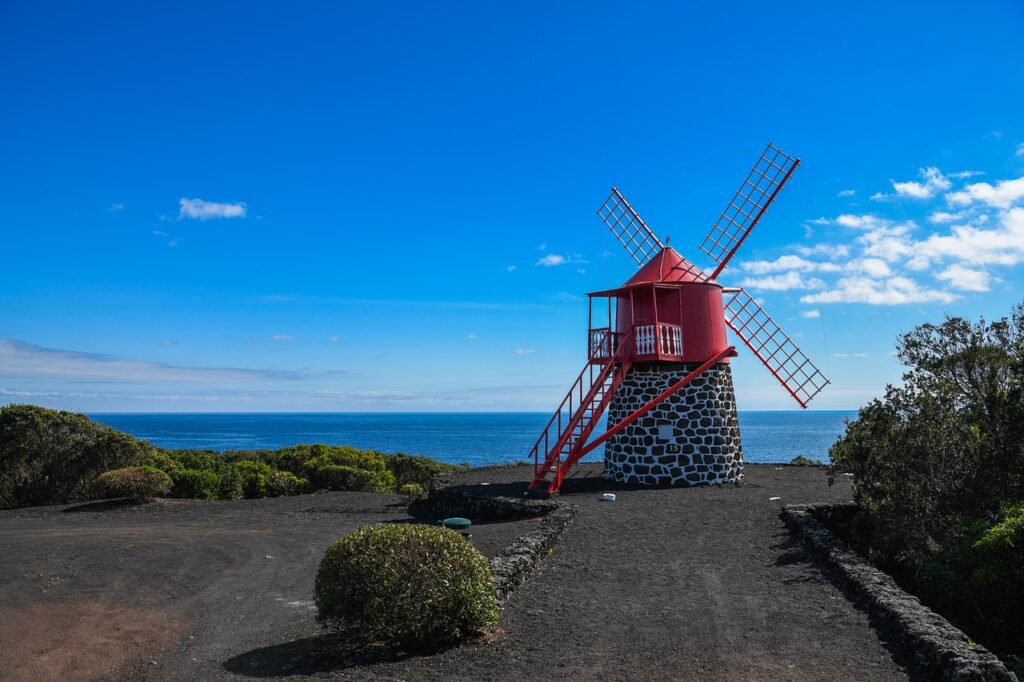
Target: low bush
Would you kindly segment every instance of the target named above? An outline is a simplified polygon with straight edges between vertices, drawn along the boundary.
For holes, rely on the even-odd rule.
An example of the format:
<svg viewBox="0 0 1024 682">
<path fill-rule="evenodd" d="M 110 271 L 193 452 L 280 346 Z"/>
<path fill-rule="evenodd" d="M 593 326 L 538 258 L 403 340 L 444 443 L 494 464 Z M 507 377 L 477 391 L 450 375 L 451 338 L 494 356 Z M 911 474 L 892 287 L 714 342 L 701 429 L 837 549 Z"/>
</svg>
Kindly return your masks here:
<svg viewBox="0 0 1024 682">
<path fill-rule="evenodd" d="M 309 492 L 311 486 L 307 479 L 298 477 L 290 472 L 284 471 L 272 471 L 267 479 L 267 494 L 271 497 L 295 495 Z"/>
<path fill-rule="evenodd" d="M 200 499 L 217 499 L 221 490 L 220 478 L 216 473 L 206 470 L 181 469 L 173 474 L 173 482 L 172 495 L 177 498 Z"/>
<path fill-rule="evenodd" d="M 268 481 L 272 473 L 270 466 L 262 462 L 247 460 L 242 460 L 234 464 L 241 477 L 244 497 L 248 499 L 263 498 L 269 496 Z"/>
<path fill-rule="evenodd" d="M 384 460 L 388 469 L 392 474 L 395 480 L 395 486 L 400 489 L 407 484 L 417 484 L 425 489 L 429 487 L 430 482 L 433 477 L 439 474 L 457 469 L 457 467 L 422 456 L 400 453 L 392 455 L 384 455 Z"/>
<path fill-rule="evenodd" d="M 129 498 L 138 502 L 148 501 L 154 497 L 161 497 L 170 494 L 173 483 L 171 477 L 164 472 L 153 467 L 127 467 L 104 472 L 98 476 L 94 486 L 94 496 L 98 499 L 121 498 Z"/>
<path fill-rule="evenodd" d="M 345 465 L 325 465 L 311 471 L 310 478 L 314 486 L 318 488 L 336 491 L 350 491 L 389 492 L 393 490 L 393 480 L 388 472 L 369 471 Z"/>
<path fill-rule="evenodd" d="M 319 621 L 327 625 L 356 628 L 366 634 L 387 640 L 424 646 L 451 642 L 495 624 L 500 616 L 489 561 L 458 533 L 441 527 L 410 524 L 382 524 L 363 527 L 343 537 L 328 548 L 316 574 L 315 595 Z"/>
<path fill-rule="evenodd" d="M 407 504 L 411 504 L 425 497 L 426 495 L 426 490 L 420 485 L 416 483 L 407 483 L 398 488 L 398 494 L 402 495 L 406 500 Z"/>
<path fill-rule="evenodd" d="M 118 468 L 150 464 L 157 451 L 148 443 L 94 421 L 84 415 L 34 406 L 13 404 L 0 407 L 0 509 L 39 505 L 62 504 L 87 497 L 95 478 L 102 472 Z"/>
<path fill-rule="evenodd" d="M 801 466 L 823 466 L 823 464 L 820 460 L 808 458 L 803 455 L 798 455 L 789 462 L 790 465 Z"/>
</svg>

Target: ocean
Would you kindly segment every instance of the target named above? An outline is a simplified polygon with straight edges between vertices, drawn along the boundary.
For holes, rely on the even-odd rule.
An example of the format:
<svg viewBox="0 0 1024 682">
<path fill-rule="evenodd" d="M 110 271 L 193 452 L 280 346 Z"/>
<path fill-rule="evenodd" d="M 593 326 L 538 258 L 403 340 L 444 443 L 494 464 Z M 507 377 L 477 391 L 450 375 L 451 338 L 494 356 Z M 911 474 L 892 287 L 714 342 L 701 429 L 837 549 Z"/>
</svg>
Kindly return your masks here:
<svg viewBox="0 0 1024 682">
<path fill-rule="evenodd" d="M 164 448 L 225 450 L 240 449 L 275 449 L 301 443 L 344 444 L 388 453 L 401 452 L 426 455 L 450 463 L 477 466 L 523 460 L 551 414 L 547 413 L 280 413 L 180 414 L 90 414 L 92 418 Z M 845 418 L 855 418 L 855 411 L 746 411 L 739 414 L 745 461 L 770 463 L 787 462 L 798 454 L 826 461 L 828 448 L 843 431 Z M 604 454 L 601 446 L 584 459 L 600 460 Z M 604 432 L 602 423 L 594 433 Z"/>
</svg>

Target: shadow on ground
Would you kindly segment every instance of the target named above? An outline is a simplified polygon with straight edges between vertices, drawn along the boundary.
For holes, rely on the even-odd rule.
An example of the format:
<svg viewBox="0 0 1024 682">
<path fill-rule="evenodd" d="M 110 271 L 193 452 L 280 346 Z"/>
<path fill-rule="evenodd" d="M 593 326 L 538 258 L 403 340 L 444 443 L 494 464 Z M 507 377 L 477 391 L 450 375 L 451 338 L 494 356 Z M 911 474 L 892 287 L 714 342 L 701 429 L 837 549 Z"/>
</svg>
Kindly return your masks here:
<svg viewBox="0 0 1024 682">
<path fill-rule="evenodd" d="M 428 652 L 412 651 L 395 646 L 375 643 L 344 633 L 331 633 L 255 649 L 235 656 L 223 663 L 224 670 L 234 674 L 257 678 L 269 678 L 294 675 L 309 676 L 375 664 L 395 662 L 421 655 L 437 653 L 445 649 L 436 649 Z"/>
</svg>

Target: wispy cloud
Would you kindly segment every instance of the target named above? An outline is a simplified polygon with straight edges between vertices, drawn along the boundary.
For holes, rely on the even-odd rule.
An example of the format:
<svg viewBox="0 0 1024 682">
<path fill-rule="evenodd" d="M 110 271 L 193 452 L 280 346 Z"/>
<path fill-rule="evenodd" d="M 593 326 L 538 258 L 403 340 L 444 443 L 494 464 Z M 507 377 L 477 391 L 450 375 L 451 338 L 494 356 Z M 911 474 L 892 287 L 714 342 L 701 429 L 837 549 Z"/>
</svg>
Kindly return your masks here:
<svg viewBox="0 0 1024 682">
<path fill-rule="evenodd" d="M 212 202 L 197 198 L 192 199 L 182 197 L 179 202 L 180 209 L 178 219 L 191 219 L 204 220 L 227 218 L 242 218 L 246 216 L 247 209 L 245 202 L 229 203 Z"/>
<path fill-rule="evenodd" d="M 506 268 L 507 272 L 514 272 L 518 269 L 516 265 L 508 265 Z"/>
<path fill-rule="evenodd" d="M 807 310 L 801 313 L 802 317 L 812 319 L 820 318 L 821 314 L 819 310 L 815 309 Z"/>
<path fill-rule="evenodd" d="M 561 254 L 549 253 L 538 260 L 535 265 L 540 266 L 549 267 L 558 266 L 566 264 L 586 264 L 587 262 L 580 254 L 572 253 L 564 255 Z"/>
<path fill-rule="evenodd" d="M 531 355 L 536 353 L 535 349 L 528 348 L 524 348 L 520 347 L 515 349 L 515 354 L 520 356 Z"/>
<path fill-rule="evenodd" d="M 119 212 L 124 209 L 124 203 L 116 202 L 111 205 L 109 210 L 112 212 Z"/>
<path fill-rule="evenodd" d="M 852 197 L 856 194 L 856 190 L 852 189 L 846 189 L 838 192 L 836 197 L 845 198 Z"/>
<path fill-rule="evenodd" d="M 895 198 L 930 199 L 938 193 L 949 189 L 952 185 L 951 181 L 936 167 L 928 167 L 919 169 L 919 174 L 923 181 L 890 181 L 896 194 L 892 195 L 880 193 L 874 195 L 870 198 L 875 201 L 882 201 Z"/>
<path fill-rule="evenodd" d="M 822 280 L 812 277 L 808 278 L 796 271 L 791 271 L 781 274 L 761 277 L 747 278 L 741 281 L 740 286 L 755 290 L 782 291 L 796 289 L 804 290 L 821 288 L 825 285 Z"/>
<path fill-rule="evenodd" d="M 287 334 L 276 334 L 271 336 L 271 339 L 276 342 L 281 342 L 288 343 L 297 341 L 295 337 Z"/>
<path fill-rule="evenodd" d="M 908 278 L 899 276 L 881 280 L 860 276 L 842 277 L 837 283 L 835 287 L 823 292 L 803 296 L 800 300 L 804 304 L 827 303 L 866 303 L 876 305 L 895 305 L 932 302 L 947 303 L 955 300 L 956 296 L 944 291 L 927 288 Z"/>
<path fill-rule="evenodd" d="M 989 291 L 990 274 L 982 270 L 969 268 L 958 264 L 953 264 L 937 274 L 936 278 L 947 281 L 951 287 L 964 291 L 977 292 Z"/>
<path fill-rule="evenodd" d="M 41 347 L 21 340 L 0 338 L 0 377 L 46 379 L 80 382 L 121 383 L 136 383 L 220 384 L 224 383 L 293 380 L 302 378 L 300 373 L 287 371 L 185 366 L 118 358 L 106 355 Z"/>
</svg>

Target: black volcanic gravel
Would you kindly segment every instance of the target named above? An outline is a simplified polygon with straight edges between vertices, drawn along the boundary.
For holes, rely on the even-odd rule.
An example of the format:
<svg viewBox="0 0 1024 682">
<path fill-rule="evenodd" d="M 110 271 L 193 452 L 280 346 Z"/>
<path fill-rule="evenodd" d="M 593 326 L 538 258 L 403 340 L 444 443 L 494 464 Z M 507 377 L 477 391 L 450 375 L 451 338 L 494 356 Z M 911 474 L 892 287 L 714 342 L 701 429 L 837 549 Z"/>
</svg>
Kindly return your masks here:
<svg viewBox="0 0 1024 682">
<path fill-rule="evenodd" d="M 845 479 L 830 488 L 821 469 L 747 464 L 745 486 L 631 490 L 598 479 L 599 465 L 579 465 L 556 501 L 579 505 L 580 513 L 537 573 L 512 596 L 493 639 L 429 655 L 355 648 L 342 638 L 325 636 L 314 624 L 311 589 L 316 566 L 327 543 L 364 523 L 408 520 L 396 496 L 342 493 L 232 503 L 174 501 L 121 509 L 66 513 L 60 507 L 0 513 L 0 669 L 29 677 L 60 671 L 65 678 L 193 679 L 303 676 L 348 679 L 503 679 L 907 680 L 902 653 L 892 650 L 866 614 L 824 577 L 778 518 L 781 504 L 846 501 L 851 493 Z M 456 481 L 477 493 L 521 495 L 532 470 L 527 466 L 464 471 Z M 489 555 L 537 525 L 537 520 L 474 526 L 476 545 Z M 96 632 L 129 625 L 133 616 L 167 626 L 108 633 L 92 650 L 106 652 L 117 642 L 130 642 L 104 660 L 71 660 Z M 85 631 L 66 624 L 74 612 L 118 609 Z M 603 491 L 616 492 L 616 502 L 600 502 Z M 22 642 L 37 642 L 35 653 L 21 650 Z M 35 669 L 13 663 L 35 659 Z"/>
</svg>

